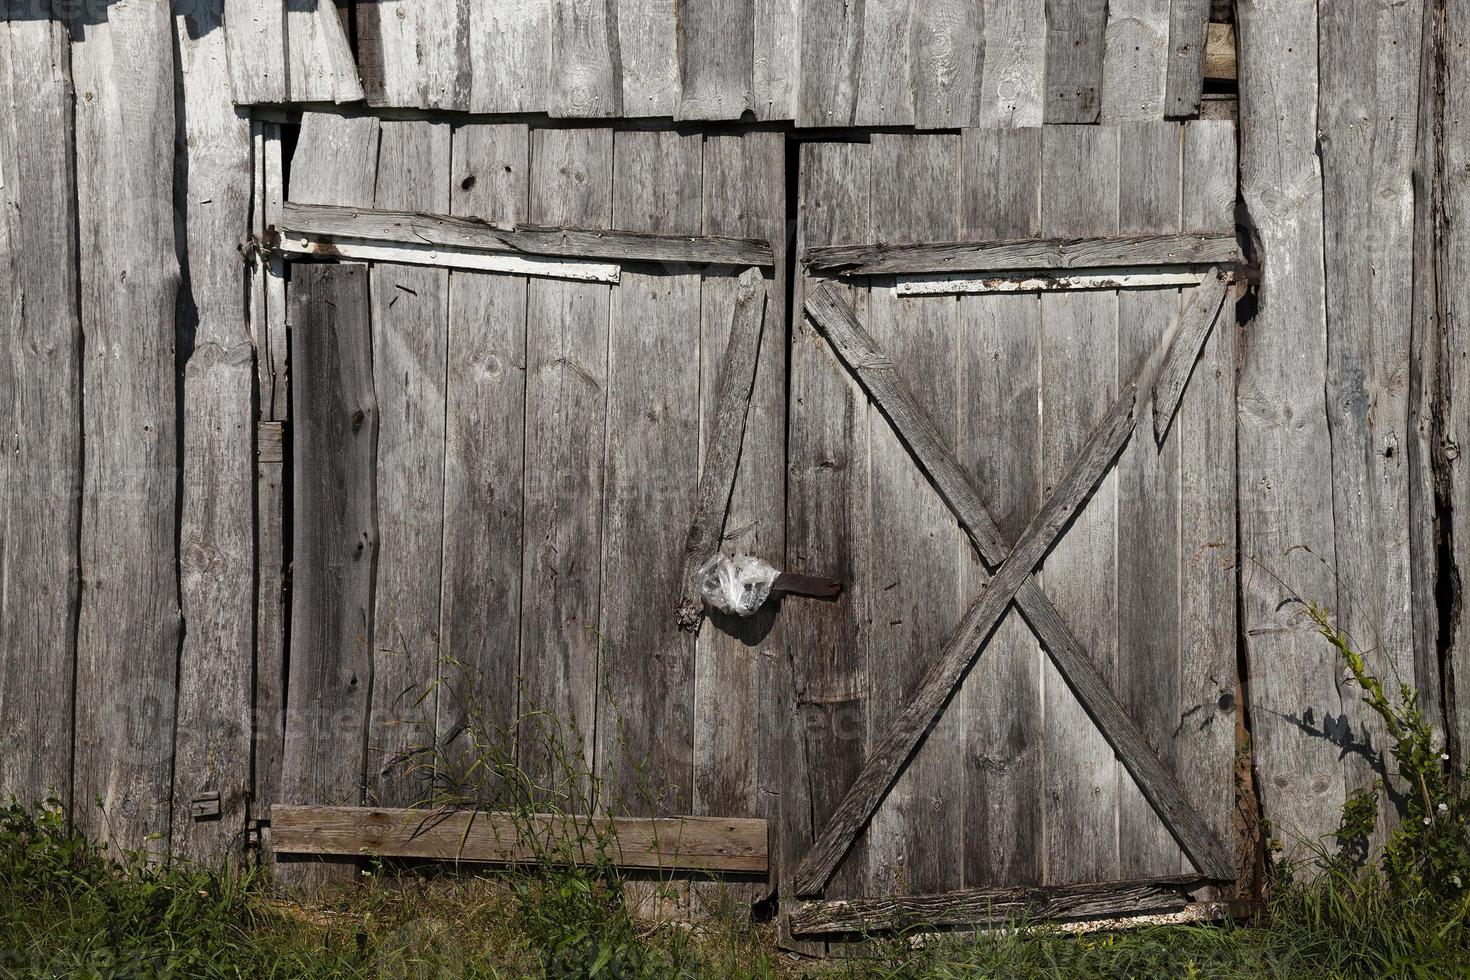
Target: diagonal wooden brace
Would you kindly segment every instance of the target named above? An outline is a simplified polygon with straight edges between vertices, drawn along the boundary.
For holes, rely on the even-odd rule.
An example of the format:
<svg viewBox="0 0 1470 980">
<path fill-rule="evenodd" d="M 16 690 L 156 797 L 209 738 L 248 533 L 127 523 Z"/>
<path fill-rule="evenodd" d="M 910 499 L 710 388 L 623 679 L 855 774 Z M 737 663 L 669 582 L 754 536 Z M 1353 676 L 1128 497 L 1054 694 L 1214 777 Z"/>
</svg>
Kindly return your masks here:
<svg viewBox="0 0 1470 980">
<path fill-rule="evenodd" d="M 1135 426 L 1135 387 L 1131 384 L 1092 435 L 1062 482 L 1011 549 L 967 478 L 887 358 L 834 289 L 824 284 L 813 291 L 805 310 L 888 419 L 991 567 L 1000 567 L 930 669 L 897 724 L 883 738 L 795 873 L 796 892 L 803 896 L 819 893 L 910 757 L 981 650 L 981 644 L 1013 599 L 1046 648 L 1057 668 L 1175 838 L 1202 873 L 1224 881 L 1234 878 L 1232 863 L 1210 827 L 1185 798 L 1179 786 L 1097 670 L 1087 652 L 1030 575 L 1033 568 L 1104 473 Z"/>
</svg>

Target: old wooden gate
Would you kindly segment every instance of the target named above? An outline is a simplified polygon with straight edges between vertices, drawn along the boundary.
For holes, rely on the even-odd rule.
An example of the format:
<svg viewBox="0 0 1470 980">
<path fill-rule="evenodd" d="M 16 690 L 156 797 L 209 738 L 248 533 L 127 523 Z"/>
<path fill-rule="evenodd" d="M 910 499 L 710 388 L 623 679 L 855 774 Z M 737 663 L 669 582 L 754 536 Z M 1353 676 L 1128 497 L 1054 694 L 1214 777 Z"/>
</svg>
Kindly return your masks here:
<svg viewBox="0 0 1470 980">
<path fill-rule="evenodd" d="M 790 370 L 788 565 L 794 570 L 837 574 L 850 584 L 842 603 L 788 609 L 785 630 L 794 665 L 798 717 L 785 752 L 782 893 L 816 899 L 789 910 L 795 936 L 862 930 L 909 914 L 935 925 L 1032 911 L 1081 916 L 1179 908 L 1211 883 L 1234 880 L 1232 755 L 1235 735 L 1233 303 L 1226 288 L 1234 265 L 1234 126 L 1209 122 L 966 131 L 960 135 L 874 135 L 869 143 L 807 144 L 801 159 L 798 304 Z"/>
</svg>

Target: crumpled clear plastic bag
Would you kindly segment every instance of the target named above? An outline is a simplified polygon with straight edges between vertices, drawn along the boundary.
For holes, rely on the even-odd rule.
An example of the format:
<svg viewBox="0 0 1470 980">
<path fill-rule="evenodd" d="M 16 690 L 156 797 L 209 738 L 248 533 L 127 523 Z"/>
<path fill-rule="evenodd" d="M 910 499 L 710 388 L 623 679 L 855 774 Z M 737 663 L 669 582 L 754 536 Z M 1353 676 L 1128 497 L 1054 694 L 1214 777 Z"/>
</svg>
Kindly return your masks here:
<svg viewBox="0 0 1470 980">
<path fill-rule="evenodd" d="M 775 568 L 758 558 L 744 554 L 729 556 L 717 554 L 702 565 L 699 570 L 702 597 L 709 606 L 723 612 L 744 617 L 752 614 L 764 604 L 779 573 Z"/>
</svg>

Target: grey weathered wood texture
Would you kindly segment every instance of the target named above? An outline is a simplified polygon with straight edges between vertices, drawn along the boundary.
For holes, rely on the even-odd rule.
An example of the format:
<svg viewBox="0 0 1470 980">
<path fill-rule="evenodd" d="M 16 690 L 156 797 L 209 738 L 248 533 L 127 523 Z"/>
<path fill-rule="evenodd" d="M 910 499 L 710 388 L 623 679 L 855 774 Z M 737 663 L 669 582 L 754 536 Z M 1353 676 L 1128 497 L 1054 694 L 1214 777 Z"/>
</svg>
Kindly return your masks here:
<svg viewBox="0 0 1470 980">
<path fill-rule="evenodd" d="M 78 246 L 74 220 L 72 92 L 66 24 L 24 16 L 17 4 L 0 5 L 0 103 L 7 108 L 0 120 L 0 288 L 6 296 L 0 305 L 5 341 L 0 346 L 0 412 L 7 420 L 0 441 L 0 659 L 0 715 L 7 719 L 0 737 L 0 792 L 29 802 L 53 796 L 70 807 L 72 771 L 72 688 L 76 650 L 75 617 L 79 586 L 78 548 L 81 466 L 80 325 L 78 321 Z"/>
<path fill-rule="evenodd" d="M 1438 391 L 1427 398 L 1430 416 L 1440 416 L 1429 429 L 1435 455 L 1424 462 L 1435 476 L 1436 492 L 1445 500 L 1466 499 L 1467 455 L 1456 448 L 1470 443 L 1470 374 L 1467 370 L 1467 354 L 1470 350 L 1470 297 L 1454 284 L 1465 282 L 1470 269 L 1470 187 L 1450 175 L 1464 174 L 1470 166 L 1470 137 L 1461 126 L 1445 126 L 1442 137 L 1442 170 L 1429 206 L 1442 208 L 1443 217 L 1436 217 L 1435 260 L 1439 268 L 1431 285 L 1437 292 L 1437 357 Z M 1470 529 L 1463 517 L 1464 508 L 1454 508 L 1451 520 L 1451 568 L 1439 568 L 1438 573 L 1460 599 L 1459 614 L 1452 617 L 1453 633 L 1438 640 L 1448 644 L 1446 671 L 1450 681 L 1444 693 L 1448 729 L 1462 764 L 1470 745 L 1470 704 L 1463 693 L 1470 684 L 1470 632 L 1464 615 L 1464 569 L 1470 569 Z M 1470 104 L 1470 74 L 1462 60 L 1447 57 L 1441 81 L 1444 119 L 1463 118 Z M 1445 55 L 1470 41 L 1470 17 L 1463 8 L 1447 8 L 1440 51 Z M 1441 149 L 1433 145 L 1424 151 L 1430 155 Z M 1251 58 L 1253 50 L 1243 50 L 1243 59 Z"/>
<path fill-rule="evenodd" d="M 1154 382 L 1152 393 L 1154 436 L 1159 445 L 1163 443 L 1203 347 L 1218 318 L 1229 281 L 1223 272 L 1212 269 L 1201 284 L 1191 293 L 1177 321 L 1176 332 Z"/>
<path fill-rule="evenodd" d="M 225 0 L 223 32 L 225 38 L 233 102 L 242 105 L 289 102 L 288 66 L 286 59 L 286 13 L 283 4 L 256 0 Z"/>
<path fill-rule="evenodd" d="M 286 62 L 289 76 L 288 95 L 292 102 L 322 102 L 345 103 L 363 100 L 364 93 L 345 28 L 334 0 L 284 0 L 285 22 Z M 249 66 L 235 65 L 231 69 L 237 73 Z"/>
<path fill-rule="evenodd" d="M 1105 123 L 1161 121 L 1165 114 L 1166 84 L 1169 57 L 1171 0 L 1112 0 L 1107 5 L 1107 20 L 1103 40 L 1103 67 L 1098 118 Z"/>
<path fill-rule="evenodd" d="M 180 627 L 176 556 L 176 489 L 177 447 L 174 316 L 180 278 L 172 211 L 174 166 L 172 140 L 138 138 L 140 133 L 174 133 L 173 27 L 167 2 L 108 5 L 105 19 L 74 17 L 72 70 L 75 89 L 76 162 L 80 256 L 84 459 L 80 543 L 82 561 L 76 684 L 74 819 L 80 830 L 122 848 L 164 852 L 169 838 L 170 784 Z"/>
<path fill-rule="evenodd" d="M 375 477 L 379 414 L 373 387 L 368 270 L 359 264 L 305 266 L 295 271 L 290 290 L 292 333 L 292 403 L 294 474 L 292 601 L 287 716 L 280 798 L 289 803 L 360 806 L 363 802 L 365 743 L 373 675 L 373 591 L 378 542 Z M 276 879 L 291 888 L 309 892 L 350 881 L 355 873 L 355 861 L 327 861 L 277 864 Z"/>
<path fill-rule="evenodd" d="M 252 788 L 252 694 L 255 642 L 254 361 L 245 300 L 245 266 L 240 256 L 250 229 L 251 126 L 231 103 L 221 1 L 195 3 L 187 14 L 175 17 L 184 143 L 210 149 L 190 154 L 181 167 L 188 179 L 174 188 L 183 219 L 188 274 L 178 329 L 194 338 L 184 370 L 179 580 L 185 632 L 179 656 L 171 853 L 202 863 L 219 863 L 238 850 Z M 217 793 L 218 817 L 196 818 L 190 809 L 193 800 Z"/>
<path fill-rule="evenodd" d="M 496 227 L 482 219 L 416 212 L 300 204 L 288 200 L 283 210 L 281 230 L 329 240 L 337 236 L 419 245 L 455 246 L 521 254 L 635 262 L 771 266 L 773 259 L 770 244 L 763 240 L 713 236 L 644 234 L 606 229 L 542 228 L 522 224 L 514 228 Z"/>
<path fill-rule="evenodd" d="M 469 53 L 471 82 L 471 110 L 478 112 L 530 112 L 543 110 L 548 104 L 551 4 L 541 0 L 515 0 L 496 4 L 476 3 L 470 5 Z"/>
<path fill-rule="evenodd" d="M 434 758 L 439 659 L 445 439 L 445 392 L 449 319 L 449 273 L 441 269 L 376 263 L 370 271 L 373 375 L 379 414 L 376 466 L 378 541 L 372 635 L 373 677 L 367 777 L 368 801 L 385 806 L 408 806 L 427 798 L 424 763 Z M 384 120 L 380 128 L 381 139 L 374 204 L 383 208 L 448 212 L 451 142 L 449 123 L 424 120 Z"/>
<path fill-rule="evenodd" d="M 1199 110 L 1203 84 L 1207 24 L 1210 12 L 1210 3 L 1206 0 L 1171 0 L 1168 6 L 1169 26 L 1164 110 L 1166 116 L 1179 117 L 1195 115 Z"/>
<path fill-rule="evenodd" d="M 620 8 L 616 0 L 551 0 L 549 24 L 550 64 L 559 66 L 555 71 L 548 70 L 549 81 L 546 108 L 553 115 L 572 117 L 606 117 L 623 115 L 623 68 L 619 48 Z M 628 115 L 639 115 L 638 106 L 628 106 Z"/>
<path fill-rule="evenodd" d="M 277 806 L 271 811 L 278 852 L 416 858 L 446 861 L 537 864 L 548 859 L 593 864 L 604 858 L 621 867 L 667 871 L 762 873 L 768 865 L 766 821 L 719 816 L 619 817 L 557 813 L 518 813 L 427 809 Z"/>
<path fill-rule="evenodd" d="M 1047 123 L 1092 123 L 1098 121 L 1104 68 L 1104 39 L 1108 5 L 1104 0 L 1046 0 L 1045 92 L 1043 121 Z"/>
<path fill-rule="evenodd" d="M 802 259 L 810 271 L 843 276 L 896 274 L 981 273 L 1083 268 L 1094 269 L 1156 265 L 1233 262 L 1237 251 L 1233 233 L 1196 234 L 1121 235 L 1060 237 L 1004 242 L 932 242 L 897 244 L 885 243 L 808 249 Z"/>
<path fill-rule="evenodd" d="M 801 902 L 792 913 L 792 929 L 798 935 L 916 930 L 962 926 L 984 927 L 1009 923 L 1018 919 L 1075 920 L 1166 913 L 1182 910 L 1207 880 L 1197 877 L 1178 877 L 1041 887 L 987 888 L 887 898 Z"/>
<path fill-rule="evenodd" d="M 470 0 L 377 0 L 357 5 L 357 63 L 363 90 L 369 104 L 441 110 L 463 110 L 470 107 L 472 61 L 470 55 Z"/>
<path fill-rule="evenodd" d="M 439 639 L 443 654 L 439 671 L 436 740 L 452 787 L 456 779 L 476 788 L 470 769 L 475 742 L 488 742 L 514 760 L 514 743 L 507 744 L 515 714 L 520 663 L 520 622 L 525 435 L 527 279 L 520 277 L 455 271 L 450 276 L 445 422 L 443 547 Z M 450 193 L 450 211 L 514 223 L 525 216 L 529 200 L 530 132 L 525 125 L 471 123 L 454 132 Z"/>
<path fill-rule="evenodd" d="M 766 298 L 759 271 L 751 268 L 739 277 L 726 348 L 717 375 L 711 435 L 703 455 L 693 517 L 686 538 L 676 619 L 683 628 L 696 630 L 704 615 L 697 570 L 719 550 L 736 474 L 756 372 L 765 317 Z"/>
<path fill-rule="evenodd" d="M 910 83 L 913 94 L 915 125 L 922 128 L 966 127 L 976 121 L 986 40 L 984 3 L 979 0 L 917 0 L 912 11 L 907 52 L 910 62 Z"/>
<path fill-rule="evenodd" d="M 602 574 L 599 626 L 602 643 L 596 758 L 608 805 L 618 812 L 649 814 L 689 812 L 691 807 L 695 638 L 678 628 L 667 611 L 680 592 L 683 547 L 689 509 L 698 481 L 698 443 L 701 409 L 697 398 L 699 363 L 688 354 L 699 346 L 700 278 L 673 270 L 668 274 L 627 273 L 611 298 L 608 324 L 605 483 L 603 499 Z M 701 139 L 673 132 L 618 132 L 613 137 L 612 226 L 634 231 L 693 234 L 702 230 Z"/>
<path fill-rule="evenodd" d="M 520 614 L 522 691 L 519 715 L 547 719 L 555 724 L 526 723 L 518 751 L 519 767 L 550 791 L 567 792 L 542 732 L 548 727 L 559 728 L 578 774 L 592 772 L 598 692 L 599 638 L 594 632 L 600 615 L 609 287 L 600 284 L 531 280 L 528 285 L 525 360 L 526 379 L 522 581 Z M 608 129 L 536 129 L 532 134 L 529 218 L 536 222 L 612 226 L 612 133 Z M 586 779 L 576 780 L 585 792 Z"/>
<path fill-rule="evenodd" d="M 985 639 L 1080 503 L 1089 495 L 1132 430 L 1134 395 L 1130 388 L 1085 447 L 1078 461 L 1032 521 L 985 591 L 975 599 L 937 659 L 932 660 L 920 684 L 870 752 L 865 765 L 796 871 L 797 894 L 811 894 L 820 890 L 935 721 L 952 692 L 981 651 Z M 943 442 L 895 379 L 892 364 L 861 328 L 844 302 L 825 286 L 806 302 L 806 309 L 899 431 L 929 430 L 924 433 L 935 445 Z"/>
<path fill-rule="evenodd" d="M 677 0 L 675 16 L 678 64 L 678 102 L 674 115 L 681 120 L 733 119 L 754 108 L 755 22 L 755 0 Z"/>
<path fill-rule="evenodd" d="M 1316 102 L 1290 93 L 1318 91 L 1318 21 L 1314 4 L 1250 1 L 1237 8 L 1241 47 L 1241 195 L 1249 215 L 1262 275 L 1257 290 L 1259 306 L 1243 347 L 1238 378 L 1238 490 L 1242 627 L 1250 673 L 1253 760 L 1263 774 L 1259 791 L 1275 832 L 1292 854 L 1334 828 L 1346 793 L 1337 725 L 1354 693 L 1338 687 L 1339 667 L 1330 648 L 1301 624 L 1300 609 L 1289 602 L 1291 591 L 1338 610 L 1332 478 L 1332 438 L 1326 401 L 1328 360 L 1323 243 L 1323 210 Z"/>
</svg>

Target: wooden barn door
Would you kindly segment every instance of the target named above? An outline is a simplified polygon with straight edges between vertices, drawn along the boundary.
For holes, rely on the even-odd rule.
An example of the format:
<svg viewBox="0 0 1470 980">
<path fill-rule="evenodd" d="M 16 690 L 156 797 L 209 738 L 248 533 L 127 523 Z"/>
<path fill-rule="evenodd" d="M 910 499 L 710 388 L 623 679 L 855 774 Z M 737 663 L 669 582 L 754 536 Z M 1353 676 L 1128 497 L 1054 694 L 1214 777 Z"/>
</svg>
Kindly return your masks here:
<svg viewBox="0 0 1470 980">
<path fill-rule="evenodd" d="M 783 780 L 783 892 L 790 931 L 799 939 L 885 926 L 900 918 L 942 926 L 1026 913 L 1081 917 L 1175 910 L 1236 875 L 1232 833 L 1235 682 L 1233 299 L 1235 143 L 1229 122 L 966 131 L 960 135 L 874 135 L 869 143 L 806 145 L 801 162 L 798 307 L 790 365 L 788 568 L 840 577 L 849 585 L 839 603 L 789 605 L 783 621 L 794 670 L 795 711 Z"/>
</svg>

